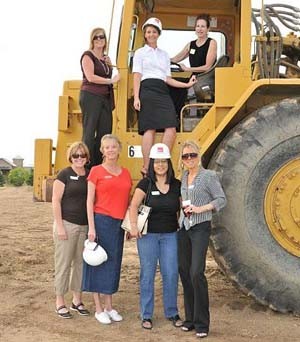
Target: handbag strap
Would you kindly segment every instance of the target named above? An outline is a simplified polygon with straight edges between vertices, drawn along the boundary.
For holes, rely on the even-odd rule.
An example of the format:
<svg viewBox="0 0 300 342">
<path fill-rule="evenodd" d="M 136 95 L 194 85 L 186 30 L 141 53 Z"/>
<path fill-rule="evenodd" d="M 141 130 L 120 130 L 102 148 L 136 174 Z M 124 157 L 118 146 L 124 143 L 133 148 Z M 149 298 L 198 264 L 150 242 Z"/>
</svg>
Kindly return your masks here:
<svg viewBox="0 0 300 342">
<path fill-rule="evenodd" d="M 144 198 L 143 204 L 146 205 L 147 205 L 148 200 L 149 202 L 150 193 L 151 195 L 152 182 L 150 178 L 148 178 L 149 181 L 147 190 L 146 194 Z"/>
</svg>

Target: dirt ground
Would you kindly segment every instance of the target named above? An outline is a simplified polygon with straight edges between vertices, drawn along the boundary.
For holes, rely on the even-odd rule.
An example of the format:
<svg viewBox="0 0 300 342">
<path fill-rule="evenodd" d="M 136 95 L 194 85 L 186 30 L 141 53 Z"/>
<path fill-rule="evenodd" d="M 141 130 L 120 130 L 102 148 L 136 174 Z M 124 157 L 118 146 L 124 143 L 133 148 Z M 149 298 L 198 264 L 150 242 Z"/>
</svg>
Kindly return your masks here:
<svg viewBox="0 0 300 342">
<path fill-rule="evenodd" d="M 163 316 L 161 282 L 159 274 L 157 274 L 154 326 L 151 332 L 141 328 L 139 317 L 139 290 L 138 286 L 139 268 L 135 242 L 126 242 L 122 267 L 120 290 L 114 297 L 115 307 L 124 315 L 124 321 L 105 326 L 97 322 L 93 316 L 83 317 L 76 315 L 70 320 L 62 320 L 54 313 L 53 268 L 52 215 L 50 203 L 32 202 L 32 187 L 10 188 L 12 187 L 0 188 L 0 289 L 1 293 L 0 326 L 0 341 L 11 342 L 33 342 L 70 341 L 74 342 L 91 341 L 119 341 L 125 339 L 132 342 L 143 341 L 196 341 L 194 332 L 185 333 L 173 327 Z M 300 341 L 300 320 L 296 316 L 279 314 L 259 305 L 236 289 L 219 270 L 213 259 L 209 256 L 207 267 L 211 306 L 211 331 L 207 341 L 234 341 L 238 342 L 249 341 Z M 93 312 L 92 295 L 85 293 L 83 299 L 88 308 Z M 182 290 L 180 286 L 178 299 L 180 311 L 183 317 L 183 299 Z M 67 295 L 67 301 L 69 305 L 71 297 Z"/>
</svg>

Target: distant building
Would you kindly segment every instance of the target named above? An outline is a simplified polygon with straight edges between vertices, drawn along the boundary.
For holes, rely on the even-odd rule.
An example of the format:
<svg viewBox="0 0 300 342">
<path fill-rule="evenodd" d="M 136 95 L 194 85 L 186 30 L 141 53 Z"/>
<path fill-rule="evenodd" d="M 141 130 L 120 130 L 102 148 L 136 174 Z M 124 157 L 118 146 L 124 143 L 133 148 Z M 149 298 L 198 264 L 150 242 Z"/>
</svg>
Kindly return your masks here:
<svg viewBox="0 0 300 342">
<path fill-rule="evenodd" d="M 23 163 L 24 159 L 22 157 L 18 156 L 17 155 L 14 159 L 13 157 L 13 163 L 16 167 L 20 167 L 23 168 Z"/>
<path fill-rule="evenodd" d="M 0 158 L 0 169 L 5 177 L 6 176 L 7 176 L 10 171 L 14 168 L 18 166 L 17 165 L 4 158 Z"/>
</svg>

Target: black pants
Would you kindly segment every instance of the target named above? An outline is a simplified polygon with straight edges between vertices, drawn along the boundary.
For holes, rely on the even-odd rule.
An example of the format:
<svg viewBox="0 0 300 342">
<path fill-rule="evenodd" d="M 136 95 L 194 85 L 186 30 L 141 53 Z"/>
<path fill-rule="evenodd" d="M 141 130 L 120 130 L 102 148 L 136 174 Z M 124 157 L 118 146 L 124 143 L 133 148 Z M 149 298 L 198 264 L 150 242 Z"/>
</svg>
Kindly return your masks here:
<svg viewBox="0 0 300 342">
<path fill-rule="evenodd" d="M 178 248 L 179 260 L 179 272 L 184 292 L 185 324 L 188 327 L 195 327 L 196 332 L 204 332 L 208 333 L 210 320 L 208 289 L 207 280 L 205 274 L 206 258 L 211 230 L 211 225 L 208 221 L 196 225 L 187 231 L 183 227 L 179 232 Z"/>
<path fill-rule="evenodd" d="M 82 111 L 83 119 L 83 128 L 82 141 L 86 144 L 89 149 L 91 158 L 90 166 L 98 165 L 98 164 L 102 163 L 102 155 L 100 151 L 99 152 L 101 139 L 105 134 L 110 134 L 112 130 L 112 115 L 111 104 L 108 98 L 99 95 L 95 95 L 86 91 L 80 91 L 80 106 Z"/>
</svg>

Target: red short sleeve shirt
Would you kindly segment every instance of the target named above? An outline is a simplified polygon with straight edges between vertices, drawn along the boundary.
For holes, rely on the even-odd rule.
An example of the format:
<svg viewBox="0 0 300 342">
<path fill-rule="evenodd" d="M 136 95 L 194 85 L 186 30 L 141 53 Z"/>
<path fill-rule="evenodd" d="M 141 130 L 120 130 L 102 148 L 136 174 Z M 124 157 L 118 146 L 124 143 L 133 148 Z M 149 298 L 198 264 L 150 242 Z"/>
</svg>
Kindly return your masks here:
<svg viewBox="0 0 300 342">
<path fill-rule="evenodd" d="M 94 212 L 106 215 L 118 219 L 123 219 L 129 204 L 129 197 L 132 184 L 131 176 L 129 172 L 126 168 L 122 168 L 120 175 L 116 176 L 110 173 L 103 167 L 103 166 L 99 165 L 92 168 L 88 177 L 88 181 L 91 181 L 95 186 L 95 195 Z"/>
</svg>

